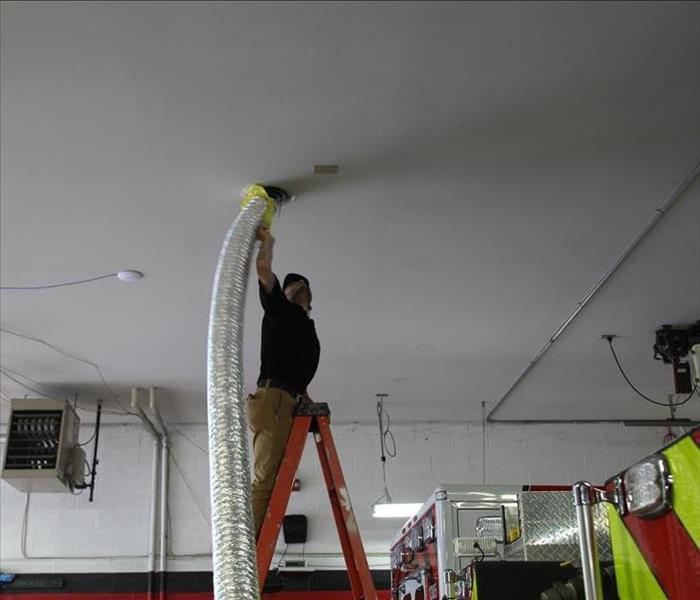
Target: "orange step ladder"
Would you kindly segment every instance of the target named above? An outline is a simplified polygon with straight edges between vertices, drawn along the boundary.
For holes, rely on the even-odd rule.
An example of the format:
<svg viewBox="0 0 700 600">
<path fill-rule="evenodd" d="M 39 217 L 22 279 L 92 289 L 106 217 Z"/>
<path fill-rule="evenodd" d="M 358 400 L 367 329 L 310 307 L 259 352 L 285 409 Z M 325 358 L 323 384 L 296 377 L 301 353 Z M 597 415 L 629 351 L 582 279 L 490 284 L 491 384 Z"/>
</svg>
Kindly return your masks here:
<svg viewBox="0 0 700 600">
<path fill-rule="evenodd" d="M 330 429 L 330 411 L 326 403 L 299 403 L 295 409 L 293 425 L 257 544 L 257 561 L 259 585 L 262 591 L 276 546 L 278 537 L 308 433 L 313 433 L 341 544 L 354 597 L 358 600 L 377 600 L 377 596 L 337 453 Z"/>
</svg>

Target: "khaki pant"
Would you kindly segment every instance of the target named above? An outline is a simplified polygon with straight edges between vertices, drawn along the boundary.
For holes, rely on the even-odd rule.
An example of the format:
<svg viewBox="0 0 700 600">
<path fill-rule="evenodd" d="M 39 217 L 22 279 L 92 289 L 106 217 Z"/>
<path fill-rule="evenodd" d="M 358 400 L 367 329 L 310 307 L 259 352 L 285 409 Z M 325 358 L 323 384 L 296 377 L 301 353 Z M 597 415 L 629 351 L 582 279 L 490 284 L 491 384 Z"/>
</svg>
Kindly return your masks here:
<svg viewBox="0 0 700 600">
<path fill-rule="evenodd" d="M 287 392 L 280 389 L 267 387 L 258 389 L 255 394 L 249 396 L 247 402 L 247 412 L 248 424 L 253 434 L 254 473 L 251 494 L 252 508 L 257 538 L 263 523 L 279 468 L 285 452 L 286 444 L 293 424 L 293 412 L 297 401 Z"/>
</svg>

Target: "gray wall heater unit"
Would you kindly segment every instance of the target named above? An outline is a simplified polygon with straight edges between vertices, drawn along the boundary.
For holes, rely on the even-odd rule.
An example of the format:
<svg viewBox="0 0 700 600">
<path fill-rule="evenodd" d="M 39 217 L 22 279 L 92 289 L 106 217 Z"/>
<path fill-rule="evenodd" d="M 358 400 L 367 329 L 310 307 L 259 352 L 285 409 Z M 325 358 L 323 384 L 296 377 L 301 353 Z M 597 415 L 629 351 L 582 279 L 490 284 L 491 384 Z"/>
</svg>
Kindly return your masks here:
<svg viewBox="0 0 700 600">
<path fill-rule="evenodd" d="M 5 481 L 20 491 L 38 493 L 72 492 L 76 485 L 84 484 L 84 474 L 86 467 L 85 454 L 78 441 L 80 421 L 74 410 L 67 402 L 58 400 L 25 398 L 12 400 L 1 477 Z"/>
</svg>

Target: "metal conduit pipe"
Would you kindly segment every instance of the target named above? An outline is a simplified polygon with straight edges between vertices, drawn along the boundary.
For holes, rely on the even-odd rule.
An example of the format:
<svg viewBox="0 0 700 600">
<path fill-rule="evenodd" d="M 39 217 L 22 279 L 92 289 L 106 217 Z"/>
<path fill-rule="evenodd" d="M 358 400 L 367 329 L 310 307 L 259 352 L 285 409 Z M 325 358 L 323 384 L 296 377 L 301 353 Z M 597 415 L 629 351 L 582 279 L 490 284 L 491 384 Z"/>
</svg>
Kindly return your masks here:
<svg viewBox="0 0 700 600">
<path fill-rule="evenodd" d="M 139 389 L 135 387 L 131 389 L 131 407 L 136 410 L 146 430 L 153 437 L 152 458 L 151 487 L 150 522 L 149 528 L 148 557 L 148 596 L 150 600 L 153 600 L 155 592 L 155 566 L 157 549 L 158 503 L 159 479 L 161 441 L 161 437 L 153 424 L 140 406 L 138 398 Z"/>
<path fill-rule="evenodd" d="M 604 285 L 662 217 L 676 202 L 696 179 L 700 173 L 700 162 L 694 164 L 687 175 L 672 192 L 662 205 L 655 209 L 653 214 L 621 253 L 617 257 L 599 280 L 578 304 L 573 311 L 564 321 L 535 355 L 489 413 L 486 420 L 493 423 L 504 422 L 494 417 L 518 386 L 553 345 L 561 336 L 583 309 Z M 520 422 L 526 423 L 528 421 L 524 420 Z M 511 419 L 510 422 L 518 422 Z"/>
<path fill-rule="evenodd" d="M 131 393 L 131 407 L 137 410 L 137 415 L 141 420 L 144 427 L 151 436 L 160 443 L 160 433 L 143 410 L 138 401 L 138 396 L 139 388 L 132 388 Z"/>
<path fill-rule="evenodd" d="M 244 207 L 226 235 L 219 257 L 214 280 L 209 322 L 207 358 L 208 427 L 210 467 L 210 489 L 212 513 L 213 575 L 214 596 L 216 600 L 255 600 L 259 597 L 257 576 L 255 534 L 250 499 L 250 479 L 247 430 L 244 412 L 244 388 L 242 354 L 244 308 L 251 252 L 255 241 L 255 233 L 269 205 L 267 198 L 253 197 Z"/>
<path fill-rule="evenodd" d="M 155 567 L 157 547 L 157 522 L 158 500 L 158 487 L 159 479 L 158 475 L 160 459 L 160 442 L 154 439 L 152 449 L 152 466 L 151 489 L 150 523 L 149 532 L 148 576 L 148 596 L 150 600 L 153 600 L 155 591 Z"/>
<path fill-rule="evenodd" d="M 158 545 L 159 549 L 159 595 L 161 599 L 165 599 L 165 589 L 167 565 L 167 526 L 168 504 L 169 458 L 169 440 L 166 428 L 160 413 L 156 400 L 155 387 L 149 387 L 149 408 L 153 412 L 155 419 L 160 431 L 160 445 L 161 451 L 160 474 L 160 508 L 159 541 Z"/>
</svg>

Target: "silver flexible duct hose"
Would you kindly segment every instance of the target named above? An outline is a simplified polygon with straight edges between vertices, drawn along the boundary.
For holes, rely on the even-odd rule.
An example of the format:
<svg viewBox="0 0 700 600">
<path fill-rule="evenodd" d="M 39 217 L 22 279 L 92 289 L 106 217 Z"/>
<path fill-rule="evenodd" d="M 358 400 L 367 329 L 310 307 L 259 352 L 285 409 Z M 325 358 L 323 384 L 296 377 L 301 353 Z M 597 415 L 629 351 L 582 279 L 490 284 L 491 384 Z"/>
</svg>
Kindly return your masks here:
<svg viewBox="0 0 700 600">
<path fill-rule="evenodd" d="M 250 260 L 256 232 L 267 206 L 266 200 L 255 197 L 247 204 L 228 231 L 219 256 L 213 288 L 208 335 L 208 424 L 210 468 L 210 488 L 212 513 L 213 569 L 214 596 L 216 600 L 256 600 L 259 596 L 258 589 L 254 525 L 250 501 L 250 479 L 247 432 L 244 410 L 244 388 L 242 354 L 243 332 L 243 317 Z"/>
</svg>

